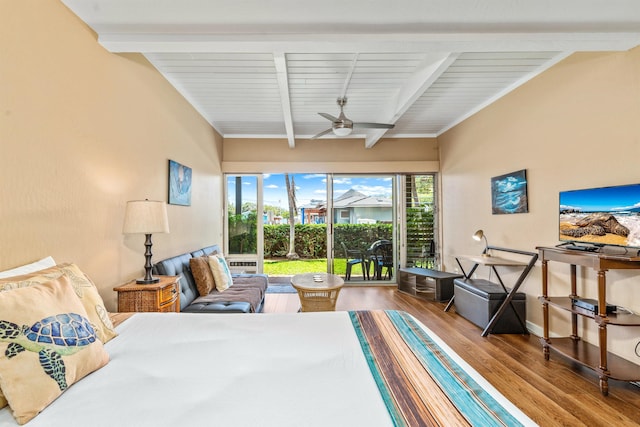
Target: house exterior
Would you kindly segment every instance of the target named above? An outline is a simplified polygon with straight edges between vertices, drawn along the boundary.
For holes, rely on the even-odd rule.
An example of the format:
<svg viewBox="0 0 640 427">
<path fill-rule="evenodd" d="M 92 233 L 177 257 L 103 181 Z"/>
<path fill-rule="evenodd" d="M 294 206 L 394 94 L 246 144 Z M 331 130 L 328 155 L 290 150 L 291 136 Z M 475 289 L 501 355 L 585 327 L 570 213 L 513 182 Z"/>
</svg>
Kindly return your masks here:
<svg viewBox="0 0 640 427">
<path fill-rule="evenodd" d="M 527 250 L 558 244 L 557 201 L 559 191 L 640 182 L 637 160 L 640 155 L 640 47 L 621 52 L 588 52 L 571 55 L 545 72 L 440 135 L 427 138 L 382 139 L 373 150 L 364 148 L 361 140 L 323 140 L 322 150 L 302 143 L 292 151 L 285 140 L 224 139 L 140 54 L 113 54 L 101 47 L 94 32 L 58 1 L 4 1 L 0 7 L 0 156 L 4 161 L 0 173 L 0 270 L 52 255 L 58 262 L 75 262 L 92 277 L 110 310 L 116 309 L 116 295 L 112 288 L 140 275 L 143 265 L 143 236 L 121 234 L 126 201 L 141 199 L 166 200 L 168 158 L 193 169 L 191 206 L 168 206 L 171 233 L 154 235 L 154 258 L 158 259 L 223 240 L 223 174 L 267 171 L 350 173 L 438 173 L 440 185 L 441 248 L 443 269 L 454 271 L 456 255 L 479 251 L 470 235 L 482 227 L 492 244 Z M 491 215 L 490 177 L 524 169 L 528 172 L 529 214 Z M 640 313 L 640 288 L 636 272 L 617 272 L 606 298 Z M 520 290 L 527 294 L 527 321 L 532 328 L 541 327 L 542 316 L 537 297 L 541 292 L 540 266 L 536 266 Z M 636 358 L 629 338 L 612 330 L 608 350 L 629 359 Z M 556 269 L 553 277 L 568 282 L 568 271 Z M 595 328 L 586 332 L 586 340 L 598 340 Z M 592 292 L 596 281 L 588 279 L 584 287 Z M 364 205 L 360 217 L 370 217 Z"/>
<path fill-rule="evenodd" d="M 380 222 L 392 222 L 392 199 L 383 197 L 368 196 L 353 189 L 351 189 L 346 192 L 335 199 L 333 203 L 334 210 L 333 219 L 334 223 L 339 224 L 368 224 Z"/>
</svg>

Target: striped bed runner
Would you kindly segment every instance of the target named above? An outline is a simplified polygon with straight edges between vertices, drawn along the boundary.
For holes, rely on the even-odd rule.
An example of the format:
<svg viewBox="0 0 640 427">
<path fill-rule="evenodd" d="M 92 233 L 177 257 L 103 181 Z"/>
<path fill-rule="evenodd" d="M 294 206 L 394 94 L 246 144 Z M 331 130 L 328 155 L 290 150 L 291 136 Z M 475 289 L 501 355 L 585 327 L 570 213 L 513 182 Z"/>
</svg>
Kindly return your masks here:
<svg viewBox="0 0 640 427">
<path fill-rule="evenodd" d="M 349 314 L 370 368 L 395 426 L 520 426 L 524 424 L 506 409 L 489 392 L 484 389 L 421 328 L 415 319 L 405 312 L 389 310 L 385 311 L 351 311 Z"/>
</svg>

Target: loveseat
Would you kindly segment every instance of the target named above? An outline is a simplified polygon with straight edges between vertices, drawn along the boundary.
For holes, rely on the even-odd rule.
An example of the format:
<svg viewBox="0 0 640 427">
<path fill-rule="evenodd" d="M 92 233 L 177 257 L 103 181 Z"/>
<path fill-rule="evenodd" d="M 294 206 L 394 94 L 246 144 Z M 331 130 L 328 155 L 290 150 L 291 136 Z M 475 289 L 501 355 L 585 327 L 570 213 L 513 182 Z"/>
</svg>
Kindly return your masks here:
<svg viewBox="0 0 640 427">
<path fill-rule="evenodd" d="M 195 251 L 174 256 L 155 263 L 153 267 L 153 274 L 176 276 L 180 276 L 180 304 L 181 312 L 230 313 L 246 313 L 259 312 L 263 310 L 265 295 L 268 284 L 268 276 L 264 274 L 233 274 L 233 285 L 221 292 L 214 288 L 209 294 L 202 296 L 200 294 L 190 267 L 191 258 L 206 256 L 222 252 L 218 245 L 213 245 Z"/>
</svg>

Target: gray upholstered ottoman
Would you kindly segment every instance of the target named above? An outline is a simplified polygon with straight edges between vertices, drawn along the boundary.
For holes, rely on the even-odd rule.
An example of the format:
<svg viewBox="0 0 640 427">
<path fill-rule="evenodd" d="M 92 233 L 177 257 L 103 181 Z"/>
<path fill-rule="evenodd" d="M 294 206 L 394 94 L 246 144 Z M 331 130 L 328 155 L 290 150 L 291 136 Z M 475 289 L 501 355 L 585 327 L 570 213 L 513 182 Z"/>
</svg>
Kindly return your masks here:
<svg viewBox="0 0 640 427">
<path fill-rule="evenodd" d="M 456 312 L 478 326 L 484 329 L 505 298 L 505 292 L 499 284 L 482 279 L 454 279 L 454 291 Z M 516 316 L 513 308 L 509 305 L 492 329 L 491 333 L 497 334 L 504 333 L 525 333 Z M 526 322 L 526 294 L 518 292 L 513 295 L 512 303 L 521 319 Z"/>
</svg>

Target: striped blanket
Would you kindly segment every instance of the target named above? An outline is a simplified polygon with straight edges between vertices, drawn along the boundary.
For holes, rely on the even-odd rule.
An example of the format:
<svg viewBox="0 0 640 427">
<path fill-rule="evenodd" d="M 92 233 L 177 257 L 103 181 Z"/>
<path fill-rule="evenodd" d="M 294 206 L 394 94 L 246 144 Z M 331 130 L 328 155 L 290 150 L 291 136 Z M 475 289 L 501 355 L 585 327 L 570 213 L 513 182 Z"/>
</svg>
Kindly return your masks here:
<svg viewBox="0 0 640 427">
<path fill-rule="evenodd" d="M 395 426 L 516 426 L 534 424 L 521 413 L 516 417 L 512 412 L 520 412 L 511 405 L 508 411 L 495 397 L 496 392 L 490 393 L 483 387 L 464 369 L 408 314 L 400 311 L 353 311 L 349 314 L 370 368 Z"/>
</svg>

